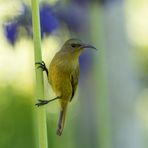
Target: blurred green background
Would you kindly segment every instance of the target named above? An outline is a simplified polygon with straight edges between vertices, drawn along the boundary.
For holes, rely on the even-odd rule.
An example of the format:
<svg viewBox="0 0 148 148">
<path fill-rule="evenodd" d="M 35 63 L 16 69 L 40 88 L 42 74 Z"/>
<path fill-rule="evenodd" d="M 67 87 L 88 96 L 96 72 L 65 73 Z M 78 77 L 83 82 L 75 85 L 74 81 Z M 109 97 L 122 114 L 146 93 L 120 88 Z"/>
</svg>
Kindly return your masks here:
<svg viewBox="0 0 148 148">
<path fill-rule="evenodd" d="M 97 51 L 85 50 L 80 59 L 81 69 L 80 83 L 75 97 L 69 107 L 65 128 L 62 136 L 58 137 L 56 134 L 57 121 L 59 113 L 59 105 L 56 101 L 47 105 L 47 120 L 49 148 L 83 148 L 148 148 L 148 142 L 148 76 L 148 0 L 69 0 L 40 0 L 41 10 L 40 9 L 41 21 L 42 49 L 43 59 L 48 66 L 52 58 L 66 40 L 72 37 L 78 38 L 87 43 L 91 44 L 100 50 Z M 36 112 L 38 108 L 34 106 L 36 100 L 34 96 L 35 80 L 35 74 L 33 46 L 31 22 L 31 2 L 28 0 L 0 0 L 0 148 L 34 148 L 38 147 L 37 136 L 37 125 Z M 55 96 L 49 85 L 45 74 L 44 79 L 45 83 L 45 94 L 46 98 L 51 99 Z"/>
</svg>

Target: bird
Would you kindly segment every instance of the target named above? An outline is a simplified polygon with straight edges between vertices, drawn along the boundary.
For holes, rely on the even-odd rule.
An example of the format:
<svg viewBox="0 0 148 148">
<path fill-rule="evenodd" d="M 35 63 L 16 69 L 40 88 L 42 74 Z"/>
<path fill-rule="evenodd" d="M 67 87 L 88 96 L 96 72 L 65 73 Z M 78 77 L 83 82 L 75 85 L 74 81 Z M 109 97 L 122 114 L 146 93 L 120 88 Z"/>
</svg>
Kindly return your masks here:
<svg viewBox="0 0 148 148">
<path fill-rule="evenodd" d="M 44 62 L 45 61 L 40 62 L 36 62 L 36 64 L 39 64 L 38 68 L 42 68 L 43 71 L 47 71 L 46 72 L 48 79 L 49 82 L 52 88 L 56 95 L 56 98 L 49 100 L 43 100 L 39 99 L 38 102 L 39 103 L 34 104 L 38 106 L 38 107 L 49 103 L 50 102 L 58 99 L 60 104 L 60 114 L 58 122 L 57 133 L 57 135 L 61 136 L 64 128 L 65 120 L 68 107 L 69 104 L 73 99 L 78 85 L 80 72 L 79 58 L 82 52 L 87 48 L 94 49 L 96 50 L 96 48 L 88 44 L 83 43 L 81 40 L 73 38 L 71 38 L 65 42 L 60 50 L 56 53 L 51 62 L 48 69 L 47 68 Z"/>
</svg>

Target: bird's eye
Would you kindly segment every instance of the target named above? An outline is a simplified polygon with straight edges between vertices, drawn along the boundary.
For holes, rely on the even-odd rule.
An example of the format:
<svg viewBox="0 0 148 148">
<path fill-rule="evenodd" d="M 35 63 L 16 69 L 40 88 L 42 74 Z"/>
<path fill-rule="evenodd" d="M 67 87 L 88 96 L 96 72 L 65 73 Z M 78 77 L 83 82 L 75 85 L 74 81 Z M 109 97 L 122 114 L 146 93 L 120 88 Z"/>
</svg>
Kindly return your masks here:
<svg viewBox="0 0 148 148">
<path fill-rule="evenodd" d="M 82 46 L 79 44 L 71 44 L 71 46 L 74 48 Z"/>
</svg>

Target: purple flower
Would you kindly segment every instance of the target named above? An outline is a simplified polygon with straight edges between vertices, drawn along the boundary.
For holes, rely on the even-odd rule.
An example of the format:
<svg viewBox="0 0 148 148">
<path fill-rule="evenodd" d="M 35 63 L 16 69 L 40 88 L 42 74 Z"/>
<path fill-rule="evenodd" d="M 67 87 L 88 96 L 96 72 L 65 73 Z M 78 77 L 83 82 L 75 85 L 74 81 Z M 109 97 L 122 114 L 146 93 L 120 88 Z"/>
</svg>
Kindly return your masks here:
<svg viewBox="0 0 148 148">
<path fill-rule="evenodd" d="M 5 33 L 8 40 L 13 46 L 15 42 L 17 37 L 18 32 L 17 34 L 18 26 L 18 22 L 16 21 L 12 22 L 10 22 L 5 25 Z"/>
<path fill-rule="evenodd" d="M 42 4 L 40 8 L 40 15 L 41 31 L 41 35 L 43 38 L 45 34 L 49 35 L 51 33 L 55 30 L 59 28 L 59 23 L 50 5 L 44 4 Z"/>
<path fill-rule="evenodd" d="M 19 33 L 19 28 L 21 27 L 25 28 L 26 31 L 29 37 L 30 35 L 32 38 L 32 24 L 31 15 L 31 11 L 30 7 L 27 6 L 23 4 L 22 7 L 22 13 L 18 16 L 15 17 L 15 18 L 4 25 L 4 28 L 6 37 L 11 44 L 14 45 L 16 41 L 17 37 Z"/>
<path fill-rule="evenodd" d="M 31 8 L 28 6 L 23 4 L 22 7 L 22 12 L 19 16 L 15 17 L 12 21 L 10 21 L 4 25 L 5 34 L 9 42 L 13 45 L 14 45 L 17 38 L 18 33 L 19 34 L 18 30 L 20 30 L 17 28 L 21 27 L 25 28 L 26 32 L 27 32 L 28 36 L 32 37 L 32 19 Z M 47 4 L 42 4 L 40 8 L 40 12 L 41 30 L 41 34 L 43 38 L 45 34 L 47 35 L 51 34 L 54 30 L 58 29 L 59 25 L 58 19 L 56 17 L 53 11 L 51 6 Z"/>
</svg>

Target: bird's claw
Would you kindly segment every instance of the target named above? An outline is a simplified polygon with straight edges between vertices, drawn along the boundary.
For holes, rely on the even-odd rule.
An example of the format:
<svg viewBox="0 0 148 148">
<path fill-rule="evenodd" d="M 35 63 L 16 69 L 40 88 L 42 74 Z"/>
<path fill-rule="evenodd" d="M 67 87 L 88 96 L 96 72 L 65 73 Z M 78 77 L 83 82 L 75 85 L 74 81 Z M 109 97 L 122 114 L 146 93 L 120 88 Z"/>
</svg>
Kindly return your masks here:
<svg viewBox="0 0 148 148">
<path fill-rule="evenodd" d="M 34 104 L 39 107 L 48 103 L 50 101 L 48 100 L 38 100 L 38 103 Z"/>
<path fill-rule="evenodd" d="M 38 62 L 34 63 L 40 65 L 36 67 L 38 68 L 40 68 L 44 71 L 46 71 L 47 76 L 48 74 L 48 70 L 44 61 L 40 62 Z"/>
<path fill-rule="evenodd" d="M 36 67 L 38 68 L 42 68 L 44 71 L 46 66 L 44 61 L 41 62 L 37 62 L 34 64 L 38 65 L 36 64 L 40 65 Z"/>
</svg>

